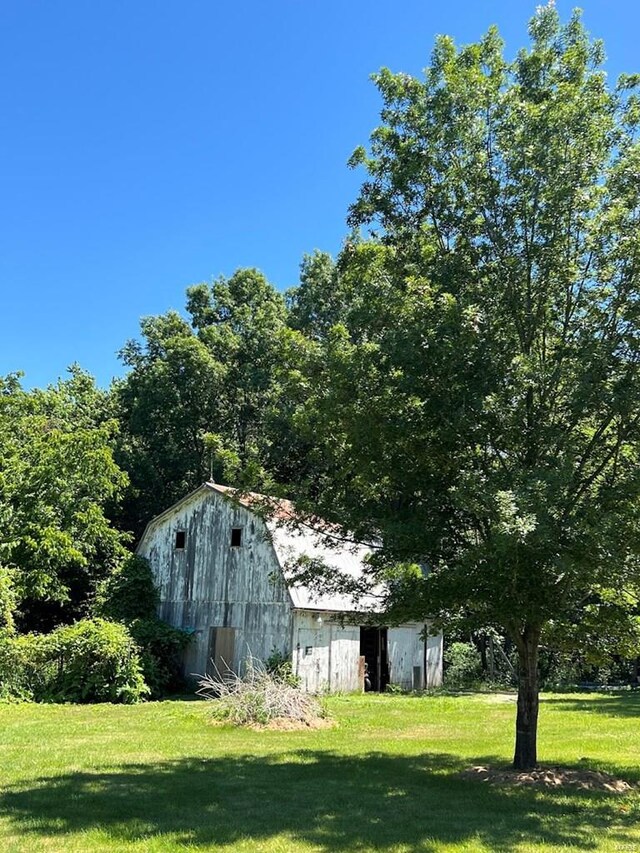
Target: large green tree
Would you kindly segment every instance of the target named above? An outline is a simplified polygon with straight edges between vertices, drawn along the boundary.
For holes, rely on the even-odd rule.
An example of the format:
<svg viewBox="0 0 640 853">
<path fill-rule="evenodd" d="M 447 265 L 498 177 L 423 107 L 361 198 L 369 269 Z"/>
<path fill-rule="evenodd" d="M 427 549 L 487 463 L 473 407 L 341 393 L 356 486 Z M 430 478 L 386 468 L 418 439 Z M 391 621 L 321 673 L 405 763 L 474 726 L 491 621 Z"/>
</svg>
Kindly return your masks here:
<svg viewBox="0 0 640 853">
<path fill-rule="evenodd" d="M 203 434 L 219 421 L 220 403 L 221 367 L 194 333 L 188 322 L 173 311 L 164 315 L 143 319 L 141 324 L 142 340 L 127 343 L 121 355 L 131 372 L 112 386 L 111 394 L 114 410 L 121 424 L 117 453 L 117 461 L 129 475 L 130 483 L 121 506 L 114 518 L 121 527 L 139 535 L 152 517 L 207 478 L 208 473 L 203 440 Z"/>
<path fill-rule="evenodd" d="M 175 312 L 142 320 L 142 340 L 127 343 L 121 354 L 131 372 L 113 388 L 113 399 L 123 427 L 118 458 L 131 477 L 131 485 L 119 522 L 139 534 L 148 520 L 212 474 L 216 480 L 254 488 L 266 488 L 274 475 L 287 479 L 290 462 L 286 448 L 294 449 L 286 409 L 283 387 L 295 349 L 286 325 L 285 300 L 258 270 L 241 268 L 230 277 L 192 286 L 187 291 L 187 320 Z"/>
<path fill-rule="evenodd" d="M 114 462 L 112 450 L 117 424 L 108 417 L 106 397 L 95 386 L 92 378 L 77 367 L 71 368 L 71 377 L 43 390 L 24 391 L 15 375 L 0 380 L 0 563 L 2 570 L 0 593 L 5 627 L 15 614 L 18 627 L 25 630 L 45 630 L 85 614 L 97 585 L 125 554 L 123 538 L 109 523 L 106 513 L 123 489 L 127 478 Z M 8 600 L 17 613 L 7 615 L 5 605 Z"/>
<path fill-rule="evenodd" d="M 539 8 L 530 24 L 531 45 L 508 63 L 495 28 L 478 43 L 458 49 L 448 37 L 439 38 L 423 80 L 384 69 L 374 77 L 383 100 L 382 123 L 372 134 L 369 150 L 357 149 L 351 162 L 369 173 L 351 213 L 351 226 L 370 226 L 372 240 L 347 244 L 338 263 L 355 294 L 345 320 L 331 328 L 309 362 L 310 398 L 297 414 L 298 428 L 317 439 L 324 467 L 306 482 L 307 507 L 342 524 L 351 536 L 376 544 L 376 569 L 388 573 L 394 563 L 427 567 L 428 574 L 409 568 L 391 583 L 392 592 L 404 591 L 405 611 L 423 617 L 463 611 L 469 620 L 505 629 L 519 652 L 519 679 L 514 766 L 527 769 L 537 763 L 538 651 L 543 631 L 578 624 L 585 613 L 597 621 L 598 610 L 630 615 L 638 582 L 640 458 L 640 239 L 640 149 L 636 138 L 640 111 L 633 77 L 623 77 L 613 89 L 606 84 L 601 43 L 590 41 L 576 12 L 564 26 L 552 5 Z"/>
</svg>

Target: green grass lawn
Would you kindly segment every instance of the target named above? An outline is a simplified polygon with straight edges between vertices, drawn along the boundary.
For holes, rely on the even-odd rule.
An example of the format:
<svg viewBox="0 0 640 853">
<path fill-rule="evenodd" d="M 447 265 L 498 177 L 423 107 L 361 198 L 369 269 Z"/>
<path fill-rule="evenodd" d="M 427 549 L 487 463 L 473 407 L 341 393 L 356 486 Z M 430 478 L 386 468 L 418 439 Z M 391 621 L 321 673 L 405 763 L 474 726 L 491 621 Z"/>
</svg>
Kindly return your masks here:
<svg viewBox="0 0 640 853">
<path fill-rule="evenodd" d="M 331 729 L 300 731 L 254 731 L 215 726 L 207 722 L 206 703 L 179 701 L 132 706 L 1 705 L 0 851 L 173 851 L 177 850 L 276 851 L 532 851 L 572 849 L 590 851 L 640 851 L 640 793 L 622 795 L 567 789 L 501 788 L 459 777 L 459 771 L 474 763 L 507 764 L 511 755 L 515 707 L 512 698 L 490 696 L 416 697 L 368 695 L 330 698 L 328 706 L 338 725 Z M 542 763 L 605 770 L 634 783 L 640 781 L 639 731 L 640 695 L 546 695 L 541 707 L 540 756 Z"/>
</svg>

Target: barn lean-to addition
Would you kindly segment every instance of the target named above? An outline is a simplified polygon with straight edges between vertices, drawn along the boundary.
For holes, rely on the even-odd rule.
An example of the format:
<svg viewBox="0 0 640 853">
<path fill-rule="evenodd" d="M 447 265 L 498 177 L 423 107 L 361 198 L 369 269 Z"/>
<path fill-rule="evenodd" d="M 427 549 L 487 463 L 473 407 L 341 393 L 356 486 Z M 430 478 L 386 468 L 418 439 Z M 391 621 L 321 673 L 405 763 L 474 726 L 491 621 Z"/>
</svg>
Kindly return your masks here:
<svg viewBox="0 0 640 853">
<path fill-rule="evenodd" d="M 399 626 L 372 625 L 370 616 L 357 611 L 348 596 L 320 594 L 309 588 L 287 583 L 287 566 L 301 556 L 322 560 L 349 576 L 359 576 L 366 549 L 329 546 L 318 531 L 282 524 L 282 516 L 265 521 L 246 498 L 232 499 L 230 488 L 211 483 L 207 482 L 148 523 L 137 550 L 149 560 L 160 591 L 160 617 L 172 625 L 188 630 L 194 635 L 183 662 L 186 675 L 227 670 L 241 671 L 248 655 L 265 661 L 275 649 L 292 660 L 293 670 L 307 691 L 351 691 L 363 688 L 363 665 L 366 661 L 372 688 L 382 690 L 388 683 L 411 689 L 436 686 L 442 682 L 442 636 L 425 632 L 425 624 L 411 623 Z M 372 601 L 357 604 L 360 611 L 370 610 Z"/>
</svg>

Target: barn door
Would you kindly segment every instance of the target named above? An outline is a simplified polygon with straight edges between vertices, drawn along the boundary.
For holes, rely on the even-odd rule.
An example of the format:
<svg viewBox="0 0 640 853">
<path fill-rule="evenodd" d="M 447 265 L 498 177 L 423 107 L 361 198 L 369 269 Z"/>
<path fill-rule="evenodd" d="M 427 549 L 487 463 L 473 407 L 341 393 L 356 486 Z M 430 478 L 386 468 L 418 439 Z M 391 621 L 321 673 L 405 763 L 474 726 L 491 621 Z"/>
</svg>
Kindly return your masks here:
<svg viewBox="0 0 640 853">
<path fill-rule="evenodd" d="M 330 658 L 329 631 L 326 626 L 311 628 L 299 626 L 297 634 L 297 649 L 296 674 L 301 680 L 301 684 L 306 692 L 318 693 L 330 688 L 329 674 L 330 670 Z"/>
<path fill-rule="evenodd" d="M 383 692 L 389 682 L 388 639 L 387 627 L 360 627 L 360 654 L 365 660 L 366 669 L 365 688 L 377 692 Z"/>
<path fill-rule="evenodd" d="M 234 664 L 235 642 L 235 628 L 223 627 L 210 627 L 209 634 L 208 667 L 207 671 L 210 676 L 214 678 L 224 678 L 226 674 L 233 670 Z"/>
</svg>

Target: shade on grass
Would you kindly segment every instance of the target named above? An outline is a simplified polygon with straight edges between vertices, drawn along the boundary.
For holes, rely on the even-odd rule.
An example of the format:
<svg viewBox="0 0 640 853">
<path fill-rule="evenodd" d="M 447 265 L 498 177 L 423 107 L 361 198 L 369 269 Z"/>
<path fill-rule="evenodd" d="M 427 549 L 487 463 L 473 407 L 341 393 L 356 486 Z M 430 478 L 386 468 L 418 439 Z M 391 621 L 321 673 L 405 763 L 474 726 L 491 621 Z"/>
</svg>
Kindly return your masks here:
<svg viewBox="0 0 640 853">
<path fill-rule="evenodd" d="M 509 697 L 474 696 L 438 697 L 367 696 L 330 698 L 329 707 L 339 724 L 334 728 L 310 731 L 252 731 L 213 726 L 207 722 L 205 703 L 165 702 L 132 707 L 0 706 L 2 732 L 0 810 L 0 849 L 14 851 L 169 851 L 173 850 L 302 851 L 439 851 L 640 850 L 640 794 L 496 787 L 460 777 L 458 772 L 472 763 L 507 764 L 510 758 L 514 703 Z M 627 694 L 618 696 L 549 696 L 543 703 L 541 745 L 546 763 L 605 770 L 635 783 L 640 779 L 635 740 L 640 714 L 640 696 Z"/>
</svg>

